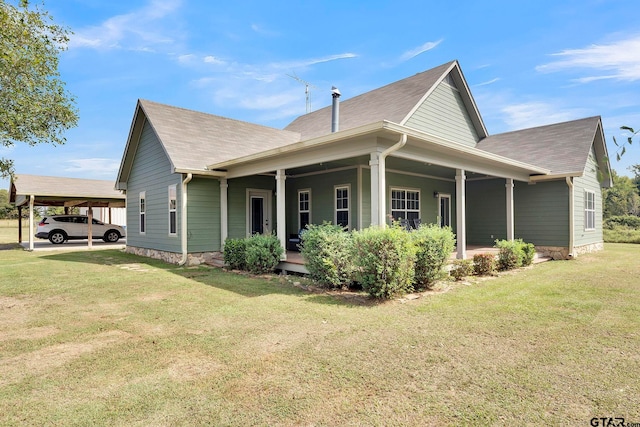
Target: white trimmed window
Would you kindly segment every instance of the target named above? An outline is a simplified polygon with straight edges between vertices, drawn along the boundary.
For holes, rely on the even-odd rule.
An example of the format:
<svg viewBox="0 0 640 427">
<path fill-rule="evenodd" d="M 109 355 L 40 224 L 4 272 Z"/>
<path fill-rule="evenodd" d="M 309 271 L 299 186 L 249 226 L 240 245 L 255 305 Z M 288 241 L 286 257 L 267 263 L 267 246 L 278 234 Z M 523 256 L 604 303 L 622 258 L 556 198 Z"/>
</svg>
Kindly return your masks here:
<svg viewBox="0 0 640 427">
<path fill-rule="evenodd" d="M 168 187 L 168 197 L 169 231 L 169 235 L 177 235 L 177 197 L 176 186 L 175 184 Z"/>
<path fill-rule="evenodd" d="M 400 219 L 412 220 L 420 218 L 420 191 L 418 190 L 403 189 L 397 188 L 391 188 L 391 213 L 394 220 L 402 220 Z"/>
<path fill-rule="evenodd" d="M 591 191 L 585 191 L 584 198 L 585 223 L 584 226 L 586 230 L 595 230 L 595 220 L 596 216 L 595 201 L 595 192 Z"/>
<path fill-rule="evenodd" d="M 298 190 L 298 224 L 299 230 L 306 228 L 306 224 L 307 225 L 311 223 L 311 191 L 307 189 L 305 190 Z"/>
<path fill-rule="evenodd" d="M 335 204 L 334 203 L 335 208 L 334 223 L 348 229 L 350 228 L 350 202 L 349 198 L 350 192 L 350 185 L 346 185 L 334 186 Z"/>
<path fill-rule="evenodd" d="M 146 195 L 144 191 L 139 193 L 139 233 L 144 234 L 146 230 Z"/>
</svg>

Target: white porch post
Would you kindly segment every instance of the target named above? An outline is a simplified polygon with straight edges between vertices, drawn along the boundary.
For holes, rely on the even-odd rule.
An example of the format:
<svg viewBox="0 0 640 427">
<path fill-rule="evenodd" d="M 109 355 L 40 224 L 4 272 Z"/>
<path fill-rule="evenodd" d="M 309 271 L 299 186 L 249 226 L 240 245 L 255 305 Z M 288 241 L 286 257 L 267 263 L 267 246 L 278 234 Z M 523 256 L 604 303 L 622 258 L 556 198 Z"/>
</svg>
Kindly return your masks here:
<svg viewBox="0 0 640 427">
<path fill-rule="evenodd" d="M 514 197 L 513 199 L 514 191 L 514 182 L 512 178 L 508 178 L 506 181 L 506 205 L 507 213 L 506 211 L 507 219 L 507 240 L 511 241 L 514 240 Z"/>
<path fill-rule="evenodd" d="M 370 154 L 370 160 L 369 162 L 371 175 L 370 178 L 371 192 L 370 190 L 371 204 L 370 203 L 371 210 L 371 216 L 370 220 L 372 226 L 381 225 L 379 222 L 379 211 L 381 208 L 379 205 L 379 153 L 375 152 Z"/>
<path fill-rule="evenodd" d="M 465 185 L 466 177 L 464 169 L 456 169 L 456 216 L 457 222 L 456 224 L 457 234 L 456 238 L 457 242 L 457 259 L 466 259 L 466 183 Z"/>
<path fill-rule="evenodd" d="M 35 197 L 34 195 L 30 195 L 29 202 L 29 250 L 32 251 L 34 250 L 34 211 L 33 213 L 34 207 L 34 201 Z"/>
<path fill-rule="evenodd" d="M 226 178 L 220 178 L 220 211 L 221 219 L 220 217 L 221 235 L 221 243 L 220 247 L 223 251 L 225 242 L 228 236 L 228 184 Z"/>
<path fill-rule="evenodd" d="M 286 205 L 285 201 L 286 195 L 286 187 L 285 183 L 286 177 L 284 169 L 278 169 L 276 173 L 276 203 L 277 207 L 276 211 L 277 231 L 277 235 L 284 250 L 281 260 L 287 260 L 286 251 L 286 245 L 287 241 L 286 230 Z"/>
</svg>

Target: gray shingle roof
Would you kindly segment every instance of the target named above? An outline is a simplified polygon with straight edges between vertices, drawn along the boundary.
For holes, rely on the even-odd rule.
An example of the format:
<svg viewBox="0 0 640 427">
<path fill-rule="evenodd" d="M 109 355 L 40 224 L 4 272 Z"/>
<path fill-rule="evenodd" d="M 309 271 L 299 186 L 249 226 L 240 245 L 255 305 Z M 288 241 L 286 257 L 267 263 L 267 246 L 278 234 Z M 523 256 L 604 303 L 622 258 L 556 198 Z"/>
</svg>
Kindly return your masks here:
<svg viewBox="0 0 640 427">
<path fill-rule="evenodd" d="M 110 180 L 102 180 L 56 177 L 20 174 L 15 176 L 11 183 L 15 190 L 15 194 L 19 195 L 58 196 L 73 198 L 106 198 L 125 199 L 125 195 L 114 189 L 114 182 Z"/>
<path fill-rule="evenodd" d="M 345 130 L 385 120 L 395 123 L 400 123 L 451 65 L 454 61 L 447 63 L 410 77 L 340 102 L 339 130 Z M 331 133 L 331 105 L 316 111 L 299 117 L 287 126 L 285 130 L 301 133 L 303 141 Z"/>
<path fill-rule="evenodd" d="M 162 104 L 146 100 L 140 100 L 140 105 L 150 123 L 160 139 L 174 167 L 181 169 L 203 170 L 206 165 L 226 161 L 242 156 L 291 144 L 301 140 L 298 133 L 268 127 L 214 115 Z"/>
<path fill-rule="evenodd" d="M 551 170 L 551 174 L 561 174 L 582 173 L 584 169 L 600 120 L 599 116 L 581 119 L 493 135 L 481 140 L 475 148 Z"/>
</svg>

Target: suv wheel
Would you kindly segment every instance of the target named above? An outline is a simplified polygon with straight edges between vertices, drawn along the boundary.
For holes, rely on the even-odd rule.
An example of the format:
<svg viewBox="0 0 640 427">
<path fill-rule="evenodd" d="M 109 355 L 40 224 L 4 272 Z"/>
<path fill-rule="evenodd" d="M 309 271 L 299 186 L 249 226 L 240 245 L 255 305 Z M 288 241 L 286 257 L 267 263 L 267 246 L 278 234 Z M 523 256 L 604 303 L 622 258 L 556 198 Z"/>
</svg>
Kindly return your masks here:
<svg viewBox="0 0 640 427">
<path fill-rule="evenodd" d="M 60 230 L 53 230 L 49 235 L 49 241 L 53 244 L 60 244 L 64 243 L 67 239 L 67 234 Z"/>
<path fill-rule="evenodd" d="M 120 234 L 115 230 L 109 230 L 104 236 L 104 241 L 113 243 L 117 242 L 120 238 Z"/>
</svg>

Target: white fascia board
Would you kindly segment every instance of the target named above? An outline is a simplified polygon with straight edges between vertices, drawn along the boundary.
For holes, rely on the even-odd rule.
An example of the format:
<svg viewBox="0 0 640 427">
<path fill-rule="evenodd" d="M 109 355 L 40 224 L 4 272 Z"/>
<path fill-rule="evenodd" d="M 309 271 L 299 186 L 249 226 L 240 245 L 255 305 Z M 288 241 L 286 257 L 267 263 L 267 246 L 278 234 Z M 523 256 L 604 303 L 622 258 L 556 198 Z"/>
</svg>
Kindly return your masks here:
<svg viewBox="0 0 640 427">
<path fill-rule="evenodd" d="M 216 177 L 226 177 L 228 173 L 224 171 L 208 170 L 200 170 L 184 168 L 173 168 L 173 172 L 176 173 L 186 174 L 190 173 L 193 175 L 205 176 Z"/>
<path fill-rule="evenodd" d="M 526 171 L 530 174 L 547 174 L 551 171 L 540 167 L 511 159 L 461 144 L 414 129 L 389 122 L 384 122 L 384 128 L 400 134 L 405 132 L 409 137 L 424 141 L 430 145 L 430 148 L 440 151 L 445 151 L 455 153 L 469 159 L 479 159 L 492 164 L 497 164 L 509 168 L 520 169 Z"/>
<path fill-rule="evenodd" d="M 573 173 L 552 174 L 540 175 L 534 175 L 530 177 L 530 181 L 533 182 L 547 181 L 564 179 L 568 177 L 582 177 L 584 172 L 575 172 Z"/>
<path fill-rule="evenodd" d="M 285 146 L 250 155 L 219 163 L 207 165 L 207 169 L 225 169 L 232 166 L 254 161 L 260 161 L 272 157 L 276 157 L 285 154 L 325 145 L 341 140 L 364 135 L 383 129 L 383 122 L 377 122 L 368 125 L 336 132 L 316 138 L 299 142 Z"/>
<path fill-rule="evenodd" d="M 278 156 L 246 163 L 232 167 L 227 170 L 227 179 L 234 178 L 265 173 L 280 169 L 288 169 L 360 156 L 370 154 L 375 148 L 375 144 L 370 140 L 362 140 L 358 141 L 350 141 L 349 144 L 334 144 L 330 146 L 320 146 L 301 151 L 288 153 Z"/>
</svg>

